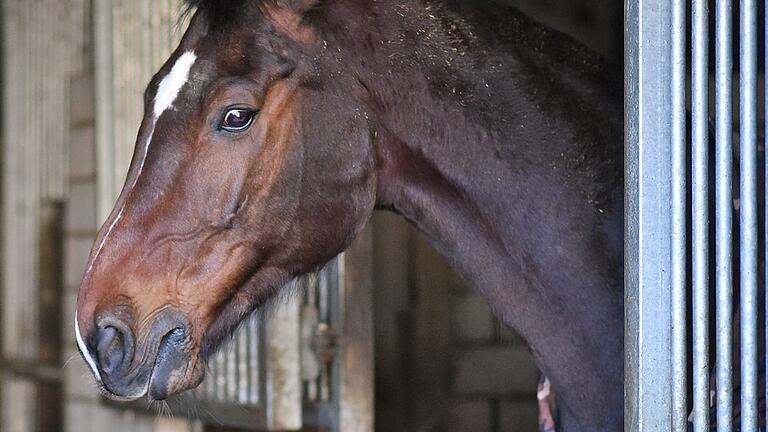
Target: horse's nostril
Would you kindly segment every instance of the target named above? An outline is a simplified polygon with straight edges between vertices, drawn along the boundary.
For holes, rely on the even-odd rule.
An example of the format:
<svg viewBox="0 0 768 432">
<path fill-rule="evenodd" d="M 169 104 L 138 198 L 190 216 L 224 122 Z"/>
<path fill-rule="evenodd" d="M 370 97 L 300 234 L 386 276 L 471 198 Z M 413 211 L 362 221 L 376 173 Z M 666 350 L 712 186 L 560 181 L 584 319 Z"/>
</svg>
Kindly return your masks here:
<svg viewBox="0 0 768 432">
<path fill-rule="evenodd" d="M 163 336 L 160 342 L 158 357 L 162 358 L 169 352 L 182 350 L 186 337 L 186 333 L 184 328 L 178 327 L 172 330 Z"/>
<path fill-rule="evenodd" d="M 111 374 L 120 368 L 126 361 L 126 343 L 128 339 L 126 334 L 119 329 L 113 326 L 107 326 L 99 329 L 97 339 L 97 352 L 98 360 L 102 370 L 107 374 Z"/>
</svg>

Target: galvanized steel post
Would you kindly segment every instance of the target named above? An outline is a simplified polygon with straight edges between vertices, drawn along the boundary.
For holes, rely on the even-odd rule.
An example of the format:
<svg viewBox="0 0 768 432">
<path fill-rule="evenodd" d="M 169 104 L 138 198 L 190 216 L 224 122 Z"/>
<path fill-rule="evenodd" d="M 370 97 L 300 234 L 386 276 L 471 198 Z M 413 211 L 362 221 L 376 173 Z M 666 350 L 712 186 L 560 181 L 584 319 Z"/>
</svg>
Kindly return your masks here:
<svg viewBox="0 0 768 432">
<path fill-rule="evenodd" d="M 757 281 L 758 261 L 757 246 L 758 242 L 757 177 L 757 7 L 756 0 L 741 0 L 740 5 L 740 151 L 740 270 L 741 376 L 741 431 L 756 431 L 758 415 L 757 334 Z"/>
<path fill-rule="evenodd" d="M 671 288 L 672 306 L 672 430 L 679 432 L 686 431 L 688 422 L 687 393 L 687 328 L 686 324 L 687 304 L 687 168 L 687 158 L 686 49 L 686 0 L 672 0 L 672 74 L 671 78 L 672 140 L 671 144 L 672 154 L 672 249 L 672 284 Z"/>
<path fill-rule="evenodd" d="M 672 241 L 674 230 L 672 203 L 673 160 L 671 146 L 673 135 L 672 85 L 673 65 L 673 0 L 650 0 L 641 2 L 626 2 L 625 19 L 625 203 L 626 212 L 625 233 L 625 393 L 626 430 L 633 432 L 669 432 L 672 427 L 673 388 L 679 388 L 679 383 L 673 386 L 672 365 L 672 342 L 673 315 L 671 293 L 673 281 L 673 258 Z"/>
<path fill-rule="evenodd" d="M 716 389 L 717 427 L 719 431 L 729 432 L 733 430 L 732 410 L 733 400 L 733 363 L 732 359 L 733 343 L 733 274 L 733 236 L 732 232 L 733 214 L 733 119 L 732 76 L 733 72 L 732 45 L 732 0 L 717 0 L 715 18 L 715 43 L 716 47 L 715 86 L 716 133 L 715 140 L 715 183 L 716 265 L 715 269 L 716 303 Z"/>
<path fill-rule="evenodd" d="M 710 420 L 709 357 L 709 161 L 708 90 L 709 82 L 708 51 L 709 45 L 707 0 L 694 0 L 692 6 L 692 81 L 691 85 L 692 129 L 692 162 L 692 295 L 693 359 L 693 415 L 694 432 L 708 432 Z"/>
</svg>

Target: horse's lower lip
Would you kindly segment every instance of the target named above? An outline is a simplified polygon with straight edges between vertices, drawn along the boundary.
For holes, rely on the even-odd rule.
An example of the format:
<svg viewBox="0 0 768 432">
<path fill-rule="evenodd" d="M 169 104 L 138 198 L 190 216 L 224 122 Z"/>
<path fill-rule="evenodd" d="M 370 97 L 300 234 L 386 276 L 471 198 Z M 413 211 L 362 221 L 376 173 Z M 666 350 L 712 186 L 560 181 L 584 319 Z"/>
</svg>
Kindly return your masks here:
<svg viewBox="0 0 768 432">
<path fill-rule="evenodd" d="M 188 362 L 183 348 L 184 344 L 184 335 L 183 331 L 176 329 L 165 336 L 161 341 L 149 379 L 147 394 L 152 400 L 161 400 L 166 399 L 177 392 L 180 386 L 179 378 L 183 378 L 183 372 Z"/>
</svg>

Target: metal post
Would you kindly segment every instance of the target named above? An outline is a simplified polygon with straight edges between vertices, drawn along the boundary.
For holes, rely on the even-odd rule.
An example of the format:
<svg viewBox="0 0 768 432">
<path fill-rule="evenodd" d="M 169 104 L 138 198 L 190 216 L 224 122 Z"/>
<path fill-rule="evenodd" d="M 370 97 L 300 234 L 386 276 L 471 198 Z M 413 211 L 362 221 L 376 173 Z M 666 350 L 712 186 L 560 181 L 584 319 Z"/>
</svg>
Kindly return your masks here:
<svg viewBox="0 0 768 432">
<path fill-rule="evenodd" d="M 764 54 L 764 75 L 768 68 L 768 44 L 766 44 Z M 768 296 L 765 296 L 765 301 L 764 318 L 767 327 L 768 325 Z M 763 25 L 764 29 L 764 36 L 768 37 L 768 19 L 764 19 Z M 764 132 L 768 130 L 768 116 L 764 115 Z M 768 284 L 768 272 L 764 272 L 764 289 Z M 763 106 L 768 108 L 768 92 L 765 92 L 765 97 L 764 102 L 767 104 Z M 763 258 L 768 257 L 768 241 L 765 244 L 765 251 L 766 253 Z M 764 397 L 768 400 L 768 384 L 766 384 Z M 765 161 L 765 174 L 768 174 L 768 158 Z M 767 148 L 768 142 L 768 135 L 764 139 L 764 149 Z M 768 347 L 768 326 L 765 333 L 766 339 L 766 347 Z M 764 366 L 768 366 L 768 353 L 766 353 Z M 768 210 L 768 199 L 765 199 L 764 210 Z M 767 423 L 768 421 L 768 408 L 767 407 L 764 413 Z M 764 198 L 768 195 L 768 187 L 763 190 Z M 768 230 L 766 230 L 764 240 L 768 240 Z M 764 6 L 768 8 L 768 0 L 765 0 Z M 768 217 L 768 212 L 764 213 L 764 217 Z M 764 179 L 768 179 L 768 177 L 764 177 Z M 768 424 L 766 428 L 768 430 Z"/>
<path fill-rule="evenodd" d="M 672 110 L 672 216 L 673 220 L 672 235 L 672 400 L 672 431 L 683 432 L 687 430 L 688 418 L 687 395 L 687 328 L 686 324 L 687 304 L 687 165 L 686 55 L 686 0 L 673 0 L 672 11 Z"/>
<path fill-rule="evenodd" d="M 716 76 L 715 80 L 716 138 L 715 150 L 716 204 L 716 268 L 716 374 L 717 384 L 716 395 L 717 417 L 717 430 L 723 432 L 731 432 L 733 428 L 732 420 L 733 390 L 732 376 L 733 372 L 732 356 L 733 348 L 732 262 L 733 248 L 732 234 L 733 206 L 732 180 L 733 174 L 733 151 L 732 76 L 733 70 L 732 47 L 732 24 L 731 20 L 732 0 L 716 0 Z"/>
<path fill-rule="evenodd" d="M 693 332 L 693 418 L 694 432 L 709 432 L 709 299 L 709 193 L 708 86 L 709 77 L 708 64 L 708 10 L 707 0 L 694 0 L 692 6 L 692 262 L 693 314 L 692 320 Z"/>
<path fill-rule="evenodd" d="M 673 256 L 671 239 L 673 235 L 672 193 L 673 163 L 671 144 L 673 134 L 672 87 L 672 63 L 673 13 L 672 0 L 649 0 L 641 2 L 627 1 L 625 13 L 625 170 L 625 207 L 626 211 L 625 234 L 625 429 L 631 432 L 667 432 L 672 430 L 672 337 L 673 317 L 671 303 Z"/>
<path fill-rule="evenodd" d="M 740 258 L 741 272 L 740 277 L 741 301 L 741 431 L 756 431 L 758 426 L 757 380 L 757 247 L 758 239 L 757 186 L 757 59 L 757 7 L 756 0 L 741 0 L 740 7 L 740 87 L 740 152 Z"/>
</svg>

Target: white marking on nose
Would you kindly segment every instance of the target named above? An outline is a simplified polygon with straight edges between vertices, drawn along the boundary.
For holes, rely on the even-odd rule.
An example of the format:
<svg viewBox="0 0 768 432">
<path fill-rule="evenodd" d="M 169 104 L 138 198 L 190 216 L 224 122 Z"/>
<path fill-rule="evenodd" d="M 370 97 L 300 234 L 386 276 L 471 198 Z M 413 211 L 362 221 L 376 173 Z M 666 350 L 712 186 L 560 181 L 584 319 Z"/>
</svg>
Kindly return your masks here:
<svg viewBox="0 0 768 432">
<path fill-rule="evenodd" d="M 98 381 L 102 381 L 101 380 L 100 374 L 96 366 L 95 362 L 91 356 L 90 352 L 87 347 L 82 338 L 79 327 L 77 316 L 77 310 L 75 313 L 75 322 L 74 320 L 76 338 L 79 349 L 93 373 Z"/>
<path fill-rule="evenodd" d="M 187 51 L 178 58 L 168 74 L 160 82 L 155 96 L 153 110 L 153 117 L 150 124 L 148 136 L 144 144 L 144 150 L 137 174 L 132 185 L 129 192 L 133 190 L 142 174 L 157 121 L 162 114 L 171 107 L 181 90 L 188 80 L 190 71 L 197 58 L 196 54 L 192 51 Z M 125 203 L 110 225 L 99 246 L 86 272 L 86 275 L 90 274 L 96 261 L 113 230 L 123 215 L 125 208 Z"/>
</svg>

